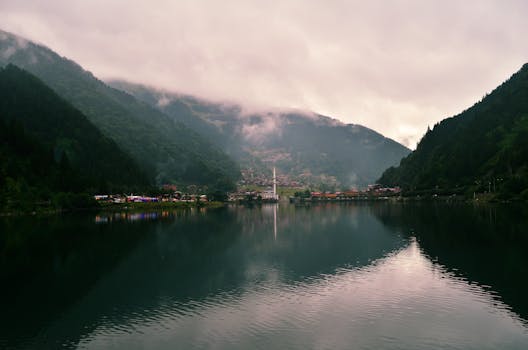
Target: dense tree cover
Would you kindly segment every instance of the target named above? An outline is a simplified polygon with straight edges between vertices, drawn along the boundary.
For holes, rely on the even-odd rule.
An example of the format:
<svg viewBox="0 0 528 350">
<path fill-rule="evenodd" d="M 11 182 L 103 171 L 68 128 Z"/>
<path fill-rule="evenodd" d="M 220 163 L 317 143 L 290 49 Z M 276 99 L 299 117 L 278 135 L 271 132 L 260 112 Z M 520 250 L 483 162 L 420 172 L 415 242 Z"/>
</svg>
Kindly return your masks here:
<svg viewBox="0 0 528 350">
<path fill-rule="evenodd" d="M 140 189 L 148 186 L 147 178 L 131 158 L 119 149 L 115 142 L 105 136 L 80 112 L 59 96 L 34 76 L 12 65 L 0 69 L 0 211 L 30 211 L 54 208 L 70 208 L 91 207 L 95 205 L 92 198 L 88 193 L 111 191 L 120 191 Z"/>
<path fill-rule="evenodd" d="M 20 122 L 13 120 L 7 121 L 0 119 L 0 212 L 7 211 L 33 211 L 45 208 L 69 208 L 90 207 L 94 206 L 93 200 L 86 194 L 79 193 L 80 189 L 86 188 L 85 178 L 72 168 L 65 152 L 57 162 L 52 149 L 39 142 L 27 133 Z"/>
<path fill-rule="evenodd" d="M 343 124 L 334 119 L 317 115 L 285 114 L 263 113 L 246 116 L 242 115 L 240 106 L 218 104 L 188 96 L 173 94 L 140 85 L 117 81 L 110 84 L 129 93 L 159 109 L 168 115 L 205 135 L 239 162 L 245 168 L 251 168 L 261 170 L 268 165 L 268 177 L 271 164 L 277 166 L 279 173 L 287 174 L 295 178 L 321 182 L 320 186 L 331 185 L 325 182 L 335 178 L 341 187 L 362 186 L 374 182 L 386 168 L 397 163 L 410 152 L 407 148 L 367 128 L 357 125 Z"/>
<path fill-rule="evenodd" d="M 0 66 L 12 63 L 34 74 L 80 111 L 108 137 L 115 141 L 121 148 L 133 157 L 152 180 L 156 184 L 169 183 L 207 185 L 211 188 L 216 188 L 224 190 L 232 189 L 240 173 L 237 164 L 223 152 L 192 130 L 168 117 L 158 110 L 136 99 L 127 93 L 111 88 L 75 63 L 42 46 L 34 44 L 14 35 L 0 31 Z"/>
<path fill-rule="evenodd" d="M 447 193 L 464 192 L 468 193 L 490 191 L 506 196 L 520 195 L 528 198 L 528 63 L 518 72 L 475 105 L 458 115 L 436 124 L 432 130 L 428 130 L 413 153 L 401 161 L 400 166 L 387 169 L 378 181 L 387 185 L 399 185 L 408 191 L 434 190 Z"/>
<path fill-rule="evenodd" d="M 5 69 L 0 68 L 0 119 L 7 121 L 15 120 L 39 142 L 52 152 L 52 161 L 61 162 L 66 160 L 77 173 L 76 178 L 77 182 L 68 186 L 68 190 L 111 191 L 120 191 L 131 188 L 144 187 L 148 184 L 146 177 L 133 160 L 118 147 L 115 142 L 106 137 L 79 111 L 65 101 L 38 79 L 30 74 L 12 65 L 8 65 Z M 71 180 L 64 179 L 67 183 Z"/>
</svg>

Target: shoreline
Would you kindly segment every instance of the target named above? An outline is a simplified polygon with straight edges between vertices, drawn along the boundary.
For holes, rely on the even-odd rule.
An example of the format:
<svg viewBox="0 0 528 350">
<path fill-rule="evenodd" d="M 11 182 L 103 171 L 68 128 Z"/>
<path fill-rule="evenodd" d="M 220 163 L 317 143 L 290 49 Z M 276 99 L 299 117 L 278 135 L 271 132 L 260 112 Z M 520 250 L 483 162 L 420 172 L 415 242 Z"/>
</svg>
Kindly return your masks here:
<svg viewBox="0 0 528 350">
<path fill-rule="evenodd" d="M 336 199 L 332 198 L 311 198 L 289 197 L 289 203 L 292 204 L 328 203 L 363 203 L 388 202 L 393 203 L 416 202 L 427 202 L 432 203 L 436 202 L 451 203 L 485 204 L 490 203 L 500 203 L 504 204 L 513 203 L 528 203 L 528 200 L 518 197 L 499 198 L 497 195 L 482 194 L 472 197 L 458 194 L 454 194 L 450 195 L 412 195 L 390 196 L 362 196 L 347 198 L 340 198 Z"/>
<path fill-rule="evenodd" d="M 201 208 L 216 209 L 225 207 L 227 203 L 216 201 L 210 202 L 160 202 L 138 203 L 133 202 L 127 203 L 102 203 L 96 207 L 83 208 L 65 209 L 58 209 L 46 208 L 30 211 L 15 211 L 0 212 L 0 218 L 7 217 L 32 216 L 45 216 L 61 214 L 66 214 L 88 212 L 99 213 L 97 212 L 144 211 L 171 210 L 179 210 L 195 208 Z"/>
<path fill-rule="evenodd" d="M 265 205 L 273 204 L 302 205 L 312 205 L 332 203 L 344 204 L 355 203 L 387 203 L 391 204 L 412 203 L 450 203 L 479 205 L 496 204 L 528 204 L 525 200 L 514 198 L 502 200 L 489 196 L 473 198 L 458 195 L 456 196 L 439 196 L 435 197 L 427 196 L 420 197 L 412 196 L 386 197 L 364 197 L 349 199 L 318 199 L 314 200 L 301 198 L 297 198 L 293 200 L 283 200 L 275 202 L 260 202 L 250 201 L 222 202 L 218 201 L 206 202 L 154 202 L 138 203 L 134 202 L 126 203 L 102 203 L 97 207 L 65 209 L 43 208 L 31 211 L 15 211 L 0 212 L 0 218 L 10 217 L 33 216 L 48 216 L 61 214 L 84 213 L 91 212 L 95 213 L 106 212 L 134 212 L 168 210 L 182 210 L 196 208 L 218 209 L 230 206 Z"/>
</svg>

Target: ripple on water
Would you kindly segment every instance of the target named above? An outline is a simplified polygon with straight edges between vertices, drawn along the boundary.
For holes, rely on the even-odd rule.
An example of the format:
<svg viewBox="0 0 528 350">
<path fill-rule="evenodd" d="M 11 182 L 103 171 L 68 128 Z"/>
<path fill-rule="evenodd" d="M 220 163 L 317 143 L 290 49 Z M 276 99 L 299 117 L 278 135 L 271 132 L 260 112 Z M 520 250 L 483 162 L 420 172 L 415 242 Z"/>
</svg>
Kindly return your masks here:
<svg viewBox="0 0 528 350">
<path fill-rule="evenodd" d="M 268 349 L 273 348 L 314 349 L 367 349 L 380 348 L 403 349 L 461 349 L 524 348 L 528 342 L 528 334 L 526 325 L 490 286 L 473 283 L 463 276 L 461 271 L 450 269 L 428 258 L 412 238 L 405 246 L 376 259 L 370 259 L 367 265 L 343 263 L 332 270 L 321 268 L 324 273 L 295 274 L 273 259 L 274 255 L 270 253 L 269 261 L 263 257 L 234 270 L 242 276 L 242 282 L 216 287 L 216 283 L 204 283 L 205 287 L 195 295 L 190 292 L 184 297 L 173 295 L 170 288 L 161 292 L 153 287 L 141 307 L 132 302 L 118 304 L 119 308 L 108 309 L 86 328 L 80 340 L 69 345 L 87 349 L 108 348 L 133 349 L 141 348 L 172 349 L 176 344 L 182 349 Z M 223 277 L 233 270 L 219 269 Z M 48 334 L 41 334 L 37 339 L 45 339 Z M 51 327 L 46 331 L 59 333 Z"/>
</svg>

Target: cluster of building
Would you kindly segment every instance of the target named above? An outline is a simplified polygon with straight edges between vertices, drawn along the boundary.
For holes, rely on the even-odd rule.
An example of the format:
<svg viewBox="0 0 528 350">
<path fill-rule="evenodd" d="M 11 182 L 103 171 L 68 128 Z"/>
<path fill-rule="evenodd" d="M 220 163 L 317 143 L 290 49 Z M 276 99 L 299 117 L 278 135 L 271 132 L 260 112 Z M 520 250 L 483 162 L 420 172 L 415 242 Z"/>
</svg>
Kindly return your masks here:
<svg viewBox="0 0 528 350">
<path fill-rule="evenodd" d="M 228 194 L 228 202 L 276 202 L 279 200 L 279 196 L 270 189 L 262 191 L 241 191 Z"/>
<path fill-rule="evenodd" d="M 276 202 L 280 199 L 277 193 L 277 179 L 275 166 L 273 169 L 272 188 L 269 188 L 263 191 L 249 191 L 237 192 L 229 194 L 228 201 L 233 202 L 254 202 L 252 201 L 261 202 Z"/>
<path fill-rule="evenodd" d="M 247 169 L 242 169 L 241 172 L 242 176 L 242 180 L 239 181 L 239 185 L 243 186 L 250 185 L 263 186 L 261 187 L 272 186 L 273 184 L 273 179 L 270 178 L 269 175 L 251 168 Z M 304 182 L 293 179 L 288 175 L 286 174 L 276 175 L 276 184 L 280 186 L 287 187 L 298 187 L 303 186 Z"/>
<path fill-rule="evenodd" d="M 114 203 L 141 203 L 164 202 L 207 202 L 207 196 L 203 194 L 202 195 L 190 194 L 184 194 L 180 192 L 175 192 L 171 194 L 165 194 L 157 196 L 134 195 L 132 194 L 130 195 L 116 194 L 95 195 L 94 199 L 99 202 Z"/>
<path fill-rule="evenodd" d="M 377 196 L 383 196 L 398 195 L 402 192 L 400 187 L 386 187 L 379 184 L 371 184 L 373 185 L 368 185 L 366 192 L 367 194 Z"/>
<path fill-rule="evenodd" d="M 301 193 L 295 197 L 290 198 L 290 202 L 301 201 L 338 201 L 351 200 L 375 198 L 396 196 L 401 193 L 401 189 L 398 187 L 384 187 L 378 184 L 369 185 L 366 190 L 351 189 L 346 191 L 326 192 L 317 192 L 317 191 Z"/>
</svg>

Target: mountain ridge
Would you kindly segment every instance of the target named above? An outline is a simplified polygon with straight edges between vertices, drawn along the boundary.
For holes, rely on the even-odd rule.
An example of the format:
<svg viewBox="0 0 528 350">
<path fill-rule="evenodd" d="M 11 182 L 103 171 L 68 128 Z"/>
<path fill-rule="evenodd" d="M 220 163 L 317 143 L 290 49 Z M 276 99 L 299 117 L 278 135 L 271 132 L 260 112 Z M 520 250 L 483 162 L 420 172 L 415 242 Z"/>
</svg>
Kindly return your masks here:
<svg viewBox="0 0 528 350">
<path fill-rule="evenodd" d="M 112 79 L 108 84 L 131 94 L 179 121 L 204 134 L 235 159 L 239 161 L 244 171 L 244 181 L 248 180 L 247 171 L 258 178 L 269 176 L 272 167 L 276 165 L 283 176 L 288 176 L 293 183 L 302 183 L 306 185 L 330 184 L 339 187 L 364 186 L 374 181 L 386 167 L 396 164 L 401 158 L 410 152 L 406 147 L 388 138 L 373 130 L 358 124 L 347 124 L 333 118 L 310 112 L 273 109 L 268 112 L 245 112 L 242 106 L 231 103 L 224 104 L 185 94 L 173 93 L 145 85 Z"/>
<path fill-rule="evenodd" d="M 524 64 L 520 69 L 481 100 L 457 115 L 447 118 L 436 124 L 432 130 L 428 130 L 413 153 L 402 160 L 399 166 L 387 169 L 381 177 L 379 182 L 389 185 L 397 184 L 408 190 L 429 190 L 433 189 L 446 192 L 496 192 L 504 195 L 521 193 L 528 190 L 528 64 Z"/>
<path fill-rule="evenodd" d="M 29 73 L 13 65 L 9 65 L 4 68 L 0 68 L 0 117 L 6 121 L 16 120 L 40 142 L 50 147 L 59 161 L 65 154 L 70 162 L 93 186 L 99 185 L 88 179 L 99 178 L 102 186 L 115 188 L 146 185 L 146 179 L 135 162 L 118 147 L 116 143 L 106 137 L 80 112 L 59 96 L 50 88 L 37 78 Z"/>
<path fill-rule="evenodd" d="M 240 175 L 237 164 L 224 153 L 216 148 L 200 135 L 155 109 L 124 92 L 111 88 L 72 60 L 62 57 L 50 49 L 9 33 L 0 31 L 0 66 L 12 63 L 28 71 L 38 77 L 65 99 L 85 114 L 104 134 L 117 142 L 119 146 L 134 158 L 156 184 L 169 183 L 206 185 L 212 188 L 234 188 L 234 182 Z"/>
</svg>

